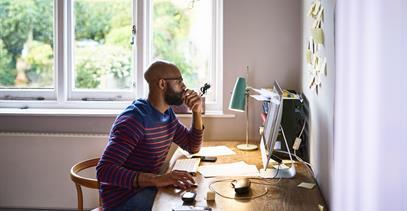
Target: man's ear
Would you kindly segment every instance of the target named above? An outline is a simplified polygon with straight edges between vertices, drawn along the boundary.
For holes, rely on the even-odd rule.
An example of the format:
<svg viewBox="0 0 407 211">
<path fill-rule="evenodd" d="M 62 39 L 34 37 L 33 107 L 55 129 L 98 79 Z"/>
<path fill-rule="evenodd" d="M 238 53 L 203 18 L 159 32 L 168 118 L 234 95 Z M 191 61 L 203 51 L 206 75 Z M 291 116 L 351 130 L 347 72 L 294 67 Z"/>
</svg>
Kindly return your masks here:
<svg viewBox="0 0 407 211">
<path fill-rule="evenodd" d="M 166 86 L 166 81 L 163 79 L 159 79 L 158 84 L 159 89 L 164 90 Z"/>
</svg>

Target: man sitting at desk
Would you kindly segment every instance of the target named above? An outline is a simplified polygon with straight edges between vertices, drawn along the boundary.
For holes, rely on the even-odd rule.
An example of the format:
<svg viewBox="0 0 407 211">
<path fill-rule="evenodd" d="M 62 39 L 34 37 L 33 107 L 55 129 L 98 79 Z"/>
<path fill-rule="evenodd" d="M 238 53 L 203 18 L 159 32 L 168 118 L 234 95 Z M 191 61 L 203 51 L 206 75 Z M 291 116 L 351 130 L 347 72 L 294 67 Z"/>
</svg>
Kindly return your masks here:
<svg viewBox="0 0 407 211">
<path fill-rule="evenodd" d="M 162 61 L 157 61 L 150 65 L 144 76 L 149 85 L 148 100 L 140 99 L 136 100 L 117 117 L 110 132 L 109 141 L 97 166 L 97 178 L 100 183 L 100 193 L 104 210 L 151 210 L 158 187 L 162 187 L 171 185 L 183 189 L 189 188 L 194 182 L 193 178 L 186 172 L 175 171 L 162 175 L 158 175 L 172 142 L 191 153 L 197 153 L 200 149 L 203 133 L 203 127 L 201 115 L 202 107 L 202 99 L 195 91 L 186 89 L 183 79 L 179 70 L 174 64 Z M 169 105 L 181 105 L 183 101 L 192 111 L 192 127 L 188 129 L 180 123 Z"/>
</svg>

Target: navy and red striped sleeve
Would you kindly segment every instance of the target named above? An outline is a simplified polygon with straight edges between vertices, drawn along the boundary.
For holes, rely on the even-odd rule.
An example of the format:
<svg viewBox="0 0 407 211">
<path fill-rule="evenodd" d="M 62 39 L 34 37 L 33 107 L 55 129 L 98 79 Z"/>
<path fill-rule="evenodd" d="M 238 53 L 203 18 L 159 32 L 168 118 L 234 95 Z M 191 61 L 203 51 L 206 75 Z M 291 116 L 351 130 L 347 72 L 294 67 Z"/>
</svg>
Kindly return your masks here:
<svg viewBox="0 0 407 211">
<path fill-rule="evenodd" d="M 133 189 L 133 182 L 138 173 L 138 172 L 122 167 L 140 140 L 142 140 L 144 132 L 144 128 L 140 122 L 133 116 L 128 115 L 124 115 L 117 118 L 113 127 L 110 133 L 109 141 L 101 158 L 96 168 L 97 174 L 97 178 L 99 182 L 128 189 Z"/>
<path fill-rule="evenodd" d="M 199 151 L 202 143 L 203 135 L 203 130 L 199 130 L 192 127 L 188 129 L 181 123 L 177 120 L 176 127 L 176 129 L 174 137 L 174 142 L 183 149 L 187 151 L 192 154 L 200 152 Z"/>
</svg>

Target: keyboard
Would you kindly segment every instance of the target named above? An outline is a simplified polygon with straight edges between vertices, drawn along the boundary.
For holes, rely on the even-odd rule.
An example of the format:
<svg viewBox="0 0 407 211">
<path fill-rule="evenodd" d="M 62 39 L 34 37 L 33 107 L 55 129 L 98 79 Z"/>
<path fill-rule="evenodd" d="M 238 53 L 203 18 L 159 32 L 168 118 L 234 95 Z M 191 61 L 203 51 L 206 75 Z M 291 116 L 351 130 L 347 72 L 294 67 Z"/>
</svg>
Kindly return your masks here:
<svg viewBox="0 0 407 211">
<path fill-rule="evenodd" d="M 191 173 L 195 173 L 197 172 L 200 161 L 200 158 L 194 158 L 190 159 L 180 159 L 176 160 L 175 164 L 172 169 L 173 170 L 185 171 Z"/>
</svg>

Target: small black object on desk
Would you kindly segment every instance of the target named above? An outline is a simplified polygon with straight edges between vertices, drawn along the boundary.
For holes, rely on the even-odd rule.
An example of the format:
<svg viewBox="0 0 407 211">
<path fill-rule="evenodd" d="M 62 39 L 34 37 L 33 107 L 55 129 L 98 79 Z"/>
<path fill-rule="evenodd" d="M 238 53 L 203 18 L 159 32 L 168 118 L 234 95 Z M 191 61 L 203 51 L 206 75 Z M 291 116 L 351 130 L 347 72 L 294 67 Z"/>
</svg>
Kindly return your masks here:
<svg viewBox="0 0 407 211">
<path fill-rule="evenodd" d="M 232 186 L 233 186 L 236 193 L 237 194 L 241 195 L 243 194 L 247 194 L 250 190 L 250 185 L 251 183 L 249 179 L 245 178 L 241 179 L 239 179 L 232 182 Z"/>
<path fill-rule="evenodd" d="M 182 200 L 186 203 L 191 203 L 195 201 L 195 199 L 196 193 L 194 192 L 189 191 L 185 192 L 182 196 Z"/>
<path fill-rule="evenodd" d="M 217 158 L 218 157 L 210 156 L 192 156 L 192 158 L 200 158 L 202 162 L 216 162 Z"/>
</svg>

